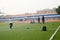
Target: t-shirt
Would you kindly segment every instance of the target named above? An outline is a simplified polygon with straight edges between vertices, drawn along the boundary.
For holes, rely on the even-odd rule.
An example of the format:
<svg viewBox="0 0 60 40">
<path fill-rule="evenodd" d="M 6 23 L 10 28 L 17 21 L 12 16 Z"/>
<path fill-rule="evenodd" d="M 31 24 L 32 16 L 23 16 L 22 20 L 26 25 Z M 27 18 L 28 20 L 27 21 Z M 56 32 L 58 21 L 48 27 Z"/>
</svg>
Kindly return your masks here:
<svg viewBox="0 0 60 40">
<path fill-rule="evenodd" d="M 12 23 L 12 19 L 9 19 L 9 23 Z"/>
</svg>

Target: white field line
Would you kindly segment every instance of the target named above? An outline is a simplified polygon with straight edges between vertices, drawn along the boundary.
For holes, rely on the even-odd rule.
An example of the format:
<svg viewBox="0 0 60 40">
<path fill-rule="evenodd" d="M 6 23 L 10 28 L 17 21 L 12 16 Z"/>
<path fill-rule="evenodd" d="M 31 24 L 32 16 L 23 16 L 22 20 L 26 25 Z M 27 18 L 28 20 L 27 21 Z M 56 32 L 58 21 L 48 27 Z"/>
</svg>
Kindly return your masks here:
<svg viewBox="0 0 60 40">
<path fill-rule="evenodd" d="M 57 32 L 60 28 L 60 25 L 52 35 L 49 40 L 52 40 L 54 36 L 55 36 Z"/>
</svg>

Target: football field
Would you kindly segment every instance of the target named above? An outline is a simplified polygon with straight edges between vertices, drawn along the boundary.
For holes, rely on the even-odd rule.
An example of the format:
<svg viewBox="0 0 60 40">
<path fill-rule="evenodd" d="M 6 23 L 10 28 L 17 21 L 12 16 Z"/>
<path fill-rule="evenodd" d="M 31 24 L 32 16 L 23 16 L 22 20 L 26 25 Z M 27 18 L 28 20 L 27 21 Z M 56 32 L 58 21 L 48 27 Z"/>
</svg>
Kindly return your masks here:
<svg viewBox="0 0 60 40">
<path fill-rule="evenodd" d="M 0 40 L 49 40 L 49 39 L 58 27 L 59 27 L 60 23 L 60 22 L 49 22 L 45 23 L 46 27 L 47 27 L 47 31 L 42 31 L 43 26 L 42 22 L 41 24 L 35 23 L 36 24 L 23 23 L 24 24 L 19 23 L 15 23 L 13 24 L 13 28 L 11 30 L 9 27 L 9 23 L 7 23 L 1 22 L 0 25 Z M 59 30 L 54 37 L 53 40 L 59 40 L 60 38 L 59 34 L 60 36 L 60 28 Z"/>
</svg>

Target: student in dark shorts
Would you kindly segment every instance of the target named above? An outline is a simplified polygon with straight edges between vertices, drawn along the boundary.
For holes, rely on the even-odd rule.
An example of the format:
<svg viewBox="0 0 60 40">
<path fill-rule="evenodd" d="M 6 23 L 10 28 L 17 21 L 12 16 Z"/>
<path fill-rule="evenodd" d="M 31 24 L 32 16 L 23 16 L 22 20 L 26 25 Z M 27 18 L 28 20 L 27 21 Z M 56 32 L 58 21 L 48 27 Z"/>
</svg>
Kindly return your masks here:
<svg viewBox="0 0 60 40">
<path fill-rule="evenodd" d="M 42 23 L 44 24 L 45 23 L 45 19 L 43 15 L 42 17 Z"/>
<path fill-rule="evenodd" d="M 12 22 L 12 18 L 10 18 L 9 21 L 10 29 L 12 29 L 13 23 Z"/>
<path fill-rule="evenodd" d="M 38 23 L 40 23 L 40 17 L 38 17 Z"/>
</svg>

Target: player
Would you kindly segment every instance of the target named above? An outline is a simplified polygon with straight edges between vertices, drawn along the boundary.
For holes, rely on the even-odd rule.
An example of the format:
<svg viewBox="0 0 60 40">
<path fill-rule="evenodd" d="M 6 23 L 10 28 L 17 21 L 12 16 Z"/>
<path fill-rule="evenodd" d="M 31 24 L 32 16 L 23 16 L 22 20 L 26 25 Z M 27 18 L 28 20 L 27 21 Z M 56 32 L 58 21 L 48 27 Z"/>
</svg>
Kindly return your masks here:
<svg viewBox="0 0 60 40">
<path fill-rule="evenodd" d="M 40 18 L 38 16 L 38 23 L 40 23 Z"/>
<path fill-rule="evenodd" d="M 42 19 L 43 25 L 45 23 L 45 19 L 43 15 L 42 17 Z"/>
<path fill-rule="evenodd" d="M 13 24 L 12 19 L 11 17 L 9 20 L 10 29 L 12 29 Z"/>
</svg>

